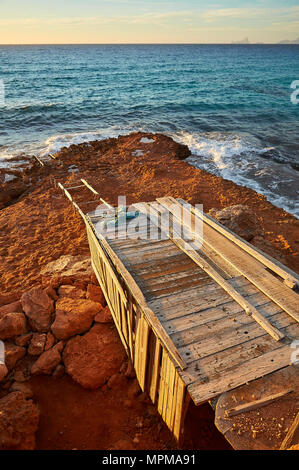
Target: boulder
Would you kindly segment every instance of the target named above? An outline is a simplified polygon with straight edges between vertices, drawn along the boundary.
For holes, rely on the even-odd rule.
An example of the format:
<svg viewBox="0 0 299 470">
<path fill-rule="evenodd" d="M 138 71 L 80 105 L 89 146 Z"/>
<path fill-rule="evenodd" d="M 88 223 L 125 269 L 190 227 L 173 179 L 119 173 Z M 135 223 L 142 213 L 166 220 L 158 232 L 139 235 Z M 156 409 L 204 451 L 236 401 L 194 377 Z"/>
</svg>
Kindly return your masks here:
<svg viewBox="0 0 299 470">
<path fill-rule="evenodd" d="M 105 307 L 106 303 L 106 301 L 103 293 L 101 287 L 93 284 L 89 284 L 87 288 L 87 296 L 86 294 L 87 299 L 100 303 L 103 306 L 101 307 Z"/>
<path fill-rule="evenodd" d="M 47 335 L 46 342 L 44 350 L 46 351 L 50 349 L 54 344 L 55 342 L 55 338 L 51 332 L 48 332 Z"/>
<path fill-rule="evenodd" d="M 5 306 L 9 304 L 15 303 L 20 300 L 22 294 L 23 293 L 19 291 L 17 292 L 12 292 L 5 294 L 0 294 L 0 307 Z"/>
<path fill-rule="evenodd" d="M 16 339 L 15 337 L 15 344 L 22 347 L 27 346 L 30 341 L 32 337 L 32 333 L 28 333 L 17 337 Z"/>
<path fill-rule="evenodd" d="M 233 205 L 220 210 L 215 209 L 211 209 L 208 214 L 216 220 L 247 241 L 250 241 L 256 236 L 260 235 L 264 232 L 261 228 L 258 220 L 254 214 L 251 209 L 246 206 L 242 205 Z"/>
<path fill-rule="evenodd" d="M 30 290 L 22 295 L 21 300 L 22 306 L 25 313 L 29 320 L 29 323 L 33 331 L 36 331 L 42 333 L 46 332 L 49 330 L 51 323 L 51 317 L 54 310 L 53 301 L 41 287 L 35 287 Z"/>
<path fill-rule="evenodd" d="M 30 344 L 28 348 L 28 353 L 33 356 L 41 355 L 44 350 L 47 338 L 47 335 L 44 333 L 34 333 L 31 340 Z"/>
<path fill-rule="evenodd" d="M 5 363 L 9 371 L 13 369 L 16 365 L 16 363 L 26 355 L 26 348 L 19 346 L 16 345 L 12 343 L 5 343 Z"/>
<path fill-rule="evenodd" d="M 104 324 L 97 324 L 92 327 L 90 331 L 83 336 L 77 336 L 69 340 L 63 353 L 63 359 L 67 372 L 71 377 L 85 388 L 90 389 L 96 389 L 102 386 L 108 381 L 110 377 L 118 372 L 125 357 L 125 352 L 115 329 L 108 325 Z"/>
<path fill-rule="evenodd" d="M 4 317 L 7 314 L 16 312 L 21 313 L 23 312 L 21 303 L 20 301 L 16 301 L 16 302 L 11 303 L 0 308 L 0 319 Z"/>
<path fill-rule="evenodd" d="M 100 304 L 86 299 L 74 299 L 63 297 L 58 300 L 56 304 L 56 315 L 54 323 L 52 325 L 51 329 L 54 335 L 58 339 L 67 339 L 77 334 L 86 332 L 90 328 L 95 316 L 102 308 Z"/>
<path fill-rule="evenodd" d="M 35 433 L 37 430 L 39 422 L 39 411 L 37 406 L 31 400 L 27 400 L 23 393 L 17 392 L 10 393 L 0 400 L 0 450 L 34 450 L 35 446 Z"/>
<path fill-rule="evenodd" d="M 105 307 L 95 316 L 94 321 L 97 323 L 113 323 L 113 318 L 110 311 L 108 307 Z"/>
<path fill-rule="evenodd" d="M 33 365 L 31 369 L 31 375 L 37 375 L 44 374 L 49 375 L 53 372 L 61 361 L 61 353 L 63 349 L 63 343 L 59 342 L 52 348 L 42 354 Z"/>
<path fill-rule="evenodd" d="M 76 288 L 76 287 L 69 285 L 63 285 L 58 289 L 58 293 L 60 297 L 67 297 L 75 299 L 84 299 L 86 298 L 86 294 L 84 290 Z"/>
<path fill-rule="evenodd" d="M 90 257 L 82 256 L 78 256 L 64 255 L 58 259 L 46 265 L 41 271 L 42 278 L 44 283 L 51 283 L 52 278 L 56 278 L 58 281 L 58 285 L 67 284 L 69 280 L 71 283 L 78 280 L 85 280 L 89 281 L 91 275 L 93 271 L 91 266 Z"/>
<path fill-rule="evenodd" d="M 27 383 L 15 381 L 11 386 L 10 390 L 12 391 L 10 392 L 22 392 L 26 399 L 31 398 L 34 396 L 31 386 Z"/>
<path fill-rule="evenodd" d="M 65 368 L 63 364 L 59 364 L 55 369 L 52 375 L 54 377 L 52 378 L 58 379 L 64 376 L 65 372 Z"/>
<path fill-rule="evenodd" d="M 58 296 L 55 289 L 50 285 L 51 286 L 49 286 L 44 289 L 48 296 L 54 300 L 55 302 L 58 298 Z"/>
<path fill-rule="evenodd" d="M 0 364 L 0 382 L 5 378 L 8 373 L 8 370 L 5 364 L 1 363 Z"/>
<path fill-rule="evenodd" d="M 8 313 L 0 319 L 0 340 L 4 340 L 12 338 L 23 334 L 27 332 L 26 325 L 26 316 L 22 313 Z"/>
</svg>

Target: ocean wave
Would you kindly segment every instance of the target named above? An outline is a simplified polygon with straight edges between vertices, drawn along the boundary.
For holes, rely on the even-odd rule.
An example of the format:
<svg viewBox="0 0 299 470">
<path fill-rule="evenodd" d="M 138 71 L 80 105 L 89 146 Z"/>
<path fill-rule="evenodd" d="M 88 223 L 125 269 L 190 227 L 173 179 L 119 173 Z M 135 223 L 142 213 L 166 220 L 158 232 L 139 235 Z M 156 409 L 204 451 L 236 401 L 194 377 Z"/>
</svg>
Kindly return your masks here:
<svg viewBox="0 0 299 470">
<path fill-rule="evenodd" d="M 299 181 L 298 173 L 288 166 L 277 162 L 276 158 L 270 159 L 269 155 L 276 152 L 275 147 L 263 147 L 259 139 L 247 134 L 219 133 L 220 132 L 200 133 L 181 132 L 171 135 L 175 140 L 188 146 L 192 154 L 187 160 L 192 165 L 243 186 L 248 187 L 266 196 L 268 200 L 278 207 L 282 208 L 299 218 L 299 211 L 298 197 L 294 188 L 298 187 Z"/>
<path fill-rule="evenodd" d="M 97 140 L 101 140 L 109 138 L 116 138 L 121 135 L 125 135 L 132 132 L 144 130 L 139 126 L 129 125 L 127 126 L 112 126 L 108 128 L 99 129 L 94 131 L 84 132 L 80 132 L 61 134 L 56 135 L 52 136 L 45 141 L 41 150 L 40 153 L 41 156 L 46 156 L 51 153 L 56 153 L 64 147 L 69 147 L 72 145 L 77 145 L 85 142 L 89 142 Z"/>
</svg>

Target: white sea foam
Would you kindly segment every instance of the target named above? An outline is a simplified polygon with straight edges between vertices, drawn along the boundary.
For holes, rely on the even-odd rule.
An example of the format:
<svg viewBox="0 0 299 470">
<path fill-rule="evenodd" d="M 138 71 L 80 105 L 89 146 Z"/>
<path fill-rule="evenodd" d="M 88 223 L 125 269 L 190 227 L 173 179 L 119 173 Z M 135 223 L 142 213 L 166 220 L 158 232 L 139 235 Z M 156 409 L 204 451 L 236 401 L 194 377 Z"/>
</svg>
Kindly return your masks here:
<svg viewBox="0 0 299 470">
<path fill-rule="evenodd" d="M 241 185 L 248 187 L 267 197 L 270 202 L 292 213 L 298 217 L 299 215 L 299 206 L 294 189 L 299 183 L 299 177 L 296 172 L 284 165 L 279 164 L 261 157 L 268 152 L 276 149 L 273 147 L 263 147 L 260 141 L 252 136 L 247 134 L 217 133 L 213 132 L 209 133 L 195 133 L 181 132 L 172 136 L 175 140 L 188 146 L 192 154 L 187 160 L 191 164 L 196 167 L 200 168 Z"/>
<path fill-rule="evenodd" d="M 263 147 L 259 140 L 248 134 L 221 133 L 217 132 L 201 133 L 180 132 L 167 134 L 175 140 L 188 146 L 193 154 L 187 160 L 195 167 L 200 168 L 241 185 L 246 186 L 264 195 L 274 204 L 299 217 L 298 195 L 295 188 L 299 186 L 299 174 L 290 169 L 287 165 L 281 165 L 261 157 L 271 151 L 275 147 Z M 52 136 L 40 144 L 36 144 L 30 148 L 24 148 L 16 153 L 6 149 L 0 152 L 0 168 L 7 168 L 11 166 L 8 160 L 23 152 L 30 154 L 36 153 L 41 157 L 45 157 L 50 153 L 55 153 L 63 147 L 68 147 L 72 145 L 124 135 L 139 131 L 148 132 L 149 130 L 138 126 L 130 125 L 126 126 L 113 126 L 88 132 L 79 132 L 60 134 Z"/>
<path fill-rule="evenodd" d="M 105 128 L 97 130 L 90 132 L 81 132 L 65 134 L 60 134 L 52 136 L 46 140 L 41 151 L 41 156 L 45 156 L 51 153 L 58 152 L 61 148 L 65 147 L 69 147 L 74 144 L 77 145 L 86 142 L 90 142 L 96 140 L 102 140 L 107 138 L 118 137 L 121 135 L 125 135 L 132 132 L 142 130 L 135 127 L 126 127 L 112 126 L 109 128 Z"/>
</svg>

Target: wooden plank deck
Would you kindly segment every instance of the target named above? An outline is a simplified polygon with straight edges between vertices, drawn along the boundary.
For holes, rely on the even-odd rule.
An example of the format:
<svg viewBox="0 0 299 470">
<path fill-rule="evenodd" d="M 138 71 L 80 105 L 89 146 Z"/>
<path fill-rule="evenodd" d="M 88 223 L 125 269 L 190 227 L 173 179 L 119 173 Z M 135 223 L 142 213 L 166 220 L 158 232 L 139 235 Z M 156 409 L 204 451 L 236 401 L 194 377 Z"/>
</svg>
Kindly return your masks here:
<svg viewBox="0 0 299 470">
<path fill-rule="evenodd" d="M 170 233 L 166 233 L 160 219 L 151 218 L 140 202 L 132 207 L 140 213 L 134 221 L 125 220 L 117 226 L 107 225 L 103 233 L 103 225 L 107 219 L 100 210 L 84 215 L 91 252 L 92 264 L 106 298 L 121 339 L 134 365 L 141 388 L 146 391 L 157 406 L 162 418 L 178 439 L 182 429 L 189 393 L 196 406 L 248 382 L 290 365 L 292 352 L 291 343 L 299 338 L 299 296 L 295 290 L 299 283 L 298 275 L 261 252 L 255 253 L 255 248 L 245 243 L 221 226 L 217 229 L 217 222 L 206 219 L 193 208 L 186 209 L 186 201 L 163 198 L 146 206 L 154 208 L 160 217 L 166 214 L 172 222 L 178 223 L 177 208 L 190 212 L 189 222 L 184 219 L 184 228 L 193 239 L 190 243 L 191 252 L 183 248 L 183 241 L 173 240 Z M 203 234 L 195 232 L 197 217 L 203 222 Z M 271 336 L 278 331 L 276 340 Z"/>
<path fill-rule="evenodd" d="M 286 336 L 282 342 L 277 343 L 233 300 L 228 293 L 169 239 L 159 240 L 144 239 L 128 240 L 110 239 L 108 234 L 109 245 L 133 277 L 143 294 L 149 306 L 163 325 L 187 365 L 184 371 L 177 369 L 187 387 L 195 404 L 201 403 L 237 386 L 290 364 L 291 342 L 299 338 L 299 327 L 296 319 L 288 314 L 298 311 L 298 295 L 266 270 L 264 266 L 234 243 L 204 224 L 204 242 L 201 253 L 225 279 L 275 327 Z M 149 222 L 147 229 L 140 232 L 141 237 L 148 234 L 153 224 Z"/>
</svg>

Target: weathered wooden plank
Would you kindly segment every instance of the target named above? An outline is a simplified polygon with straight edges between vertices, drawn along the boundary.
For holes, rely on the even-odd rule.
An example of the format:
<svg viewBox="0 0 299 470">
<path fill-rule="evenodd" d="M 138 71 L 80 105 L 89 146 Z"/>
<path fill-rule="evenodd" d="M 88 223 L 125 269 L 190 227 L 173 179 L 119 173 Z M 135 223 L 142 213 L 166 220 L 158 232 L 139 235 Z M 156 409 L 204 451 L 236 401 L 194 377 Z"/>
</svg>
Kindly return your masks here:
<svg viewBox="0 0 299 470">
<path fill-rule="evenodd" d="M 281 392 L 274 394 L 269 395 L 255 401 L 239 405 L 233 408 L 231 408 L 225 411 L 225 416 L 229 417 L 233 416 L 256 409 L 258 409 L 271 403 L 285 396 L 293 391 L 292 389 L 288 389 Z"/>
<path fill-rule="evenodd" d="M 287 433 L 287 434 L 280 448 L 280 450 L 286 450 L 290 448 L 292 446 L 296 444 L 299 444 L 299 411 L 296 416 L 296 417 Z"/>
<path fill-rule="evenodd" d="M 232 241 L 225 238 L 209 225 L 204 224 L 204 238 L 205 242 L 228 262 L 237 268 L 240 273 L 246 277 L 272 300 L 276 303 L 299 323 L 299 309 L 298 294 L 287 288 L 276 278 L 265 270 L 262 264 L 251 256 L 246 253 Z M 200 234 L 197 239 L 201 239 Z M 165 204 L 169 205 L 169 201 Z"/>
<path fill-rule="evenodd" d="M 106 254 L 103 248 L 99 242 L 98 241 L 96 236 L 93 231 L 88 222 L 86 222 L 86 228 L 90 243 L 89 243 L 94 254 L 94 258 L 100 255 L 103 260 L 107 260 L 105 262 L 105 266 L 117 287 L 124 303 L 126 303 L 126 297 L 124 294 L 123 289 L 117 276 L 114 270 L 110 264 Z"/>
<path fill-rule="evenodd" d="M 195 404 L 198 405 L 228 390 L 231 390 L 243 384 L 256 379 L 284 367 L 290 363 L 290 350 L 289 346 L 283 346 L 273 351 L 262 355 L 248 362 L 247 363 L 245 368 L 243 364 L 235 367 L 234 371 L 230 371 L 227 373 L 221 373 L 221 379 L 218 378 L 205 384 L 198 385 L 196 382 L 188 386 L 188 390 Z"/>
<path fill-rule="evenodd" d="M 166 366 L 167 352 L 166 354 L 164 348 L 162 348 L 162 362 L 160 370 L 160 379 L 159 386 L 158 405 L 158 411 L 162 416 L 164 398 L 165 390 L 165 378 Z"/>
<path fill-rule="evenodd" d="M 195 342 L 200 341 L 203 339 L 207 340 L 210 337 L 214 335 L 219 335 L 222 337 L 223 332 L 229 334 L 229 329 L 231 329 L 233 335 L 236 331 L 238 335 L 242 336 L 240 329 L 244 327 L 247 332 L 246 334 L 250 335 L 254 331 L 263 332 L 260 328 L 256 329 L 256 323 L 241 310 L 239 312 L 229 311 L 223 311 L 223 316 L 219 311 L 219 317 L 213 320 L 209 317 L 209 311 L 206 311 L 205 322 L 180 331 L 172 334 L 169 332 L 173 340 L 178 347 L 183 347 Z M 280 308 L 272 303 L 270 303 L 260 306 L 266 318 L 271 319 L 273 315 L 280 313 L 285 314 Z M 289 322 L 289 320 L 286 316 L 286 321 Z"/>
<path fill-rule="evenodd" d="M 267 267 L 282 277 L 286 281 L 286 285 L 292 288 L 299 284 L 299 278 L 297 274 L 272 257 L 256 247 L 253 247 L 252 245 L 232 231 L 203 212 L 199 211 L 196 207 L 191 207 L 191 211 L 205 222 L 218 231 L 227 238 L 231 240 L 239 246 L 246 252 L 261 262 Z M 185 201 L 179 199 L 178 202 L 184 203 Z"/>
<path fill-rule="evenodd" d="M 216 271 L 200 256 L 198 252 L 191 248 L 190 244 L 186 242 L 182 239 L 178 238 L 178 232 L 175 228 L 171 228 L 171 233 L 170 237 L 174 242 L 178 246 L 216 281 L 231 297 L 243 307 L 247 314 L 253 317 L 257 323 L 269 333 L 275 340 L 281 340 L 283 337 L 282 333 L 276 328 L 259 313 L 256 308 L 252 305 L 242 296 Z M 151 203 L 150 207 L 152 211 L 156 209 L 158 216 L 161 212 L 159 205 L 155 206 Z M 167 203 L 166 205 L 168 210 L 172 210 Z M 172 220 L 172 226 L 175 222 L 175 216 Z M 160 222 L 162 225 L 162 218 Z"/>
<path fill-rule="evenodd" d="M 141 330 L 139 346 L 139 356 L 140 354 L 139 363 L 139 375 L 138 380 L 142 391 L 145 391 L 146 383 L 146 372 L 147 368 L 148 350 L 148 344 L 149 334 L 150 328 L 147 321 L 144 317 L 141 317 Z"/>
<path fill-rule="evenodd" d="M 181 269 L 171 273 L 163 274 L 157 273 L 155 276 L 151 275 L 148 277 L 141 276 L 138 272 L 138 277 L 146 288 L 156 290 L 162 287 L 167 287 L 168 285 L 172 285 L 177 282 L 182 282 L 191 278 L 191 277 L 200 279 L 204 277 L 207 277 L 206 273 L 195 265 L 195 268 L 188 266 L 186 269 L 184 266 L 180 266 Z"/>
<path fill-rule="evenodd" d="M 184 346 L 180 347 L 180 352 L 183 358 L 188 364 L 200 358 L 214 354 L 220 351 L 231 347 L 235 345 L 240 344 L 249 340 L 263 335 L 264 331 L 257 323 L 250 325 L 244 325 L 237 327 L 224 329 L 223 331 L 219 331 L 209 336 L 205 336 L 203 329 L 197 329 L 197 341 Z M 280 312 L 271 316 L 271 322 L 276 326 L 282 329 L 286 327 L 290 324 L 289 318 L 285 314 L 285 312 Z M 182 343 L 178 342 L 178 347 Z"/>
<path fill-rule="evenodd" d="M 153 300 L 149 300 L 148 304 L 152 310 L 156 313 L 157 317 L 164 321 L 169 320 L 193 313 L 195 313 L 205 309 L 218 306 L 232 301 L 231 297 L 225 293 L 214 283 L 210 283 L 203 286 L 199 286 L 188 289 L 181 292 L 178 292 L 174 295 L 164 295 Z M 177 296 L 177 303 L 175 301 Z"/>
<path fill-rule="evenodd" d="M 168 351 L 172 357 L 182 369 L 186 366 L 175 346 L 158 319 L 152 310 L 148 306 L 142 293 L 135 281 L 122 262 L 115 253 L 101 233 L 97 233 L 97 237 L 109 256 L 109 257 L 118 270 L 131 293 L 139 305 L 154 331 Z"/>
<path fill-rule="evenodd" d="M 213 380 L 220 380 L 223 373 L 228 373 L 235 370 L 236 367 L 243 365 L 245 372 L 247 369 L 247 364 L 253 359 L 275 350 L 281 348 L 281 343 L 275 342 L 269 335 L 265 334 L 255 338 L 244 343 L 238 344 L 230 348 L 218 352 L 210 356 L 207 356 L 188 364 L 188 369 L 179 372 L 186 385 L 197 382 L 200 387 L 200 383 L 206 383 Z M 291 338 L 294 337 L 298 334 L 298 328 L 296 323 L 283 329 L 286 336 Z"/>
<path fill-rule="evenodd" d="M 225 318 L 229 315 L 235 318 L 236 325 L 242 323 L 238 315 L 244 311 L 236 302 L 232 301 L 215 308 L 209 308 L 205 310 L 185 315 L 185 311 L 182 311 L 182 316 L 174 318 L 170 320 L 166 319 L 163 321 L 161 314 L 161 320 L 169 335 L 198 326 L 202 326 L 212 321 L 218 320 L 222 318 Z M 265 303 L 264 299 L 262 298 L 260 293 L 249 295 L 250 302 L 254 304 L 257 308 Z M 246 323 L 250 317 L 246 316 Z M 280 310 L 278 306 L 275 307 L 279 310 Z M 269 303 L 269 301 L 265 302 Z"/>
<path fill-rule="evenodd" d="M 158 338 L 156 338 L 154 352 L 153 368 L 152 371 L 150 389 L 150 397 L 153 403 L 155 404 L 156 402 L 158 389 L 159 387 L 160 371 L 160 367 L 162 348 Z"/>
<path fill-rule="evenodd" d="M 177 393 L 176 404 L 177 402 L 173 429 L 173 433 L 176 439 L 179 441 L 183 422 L 184 407 L 185 393 L 186 389 L 185 385 L 182 380 L 178 377 Z"/>
</svg>

